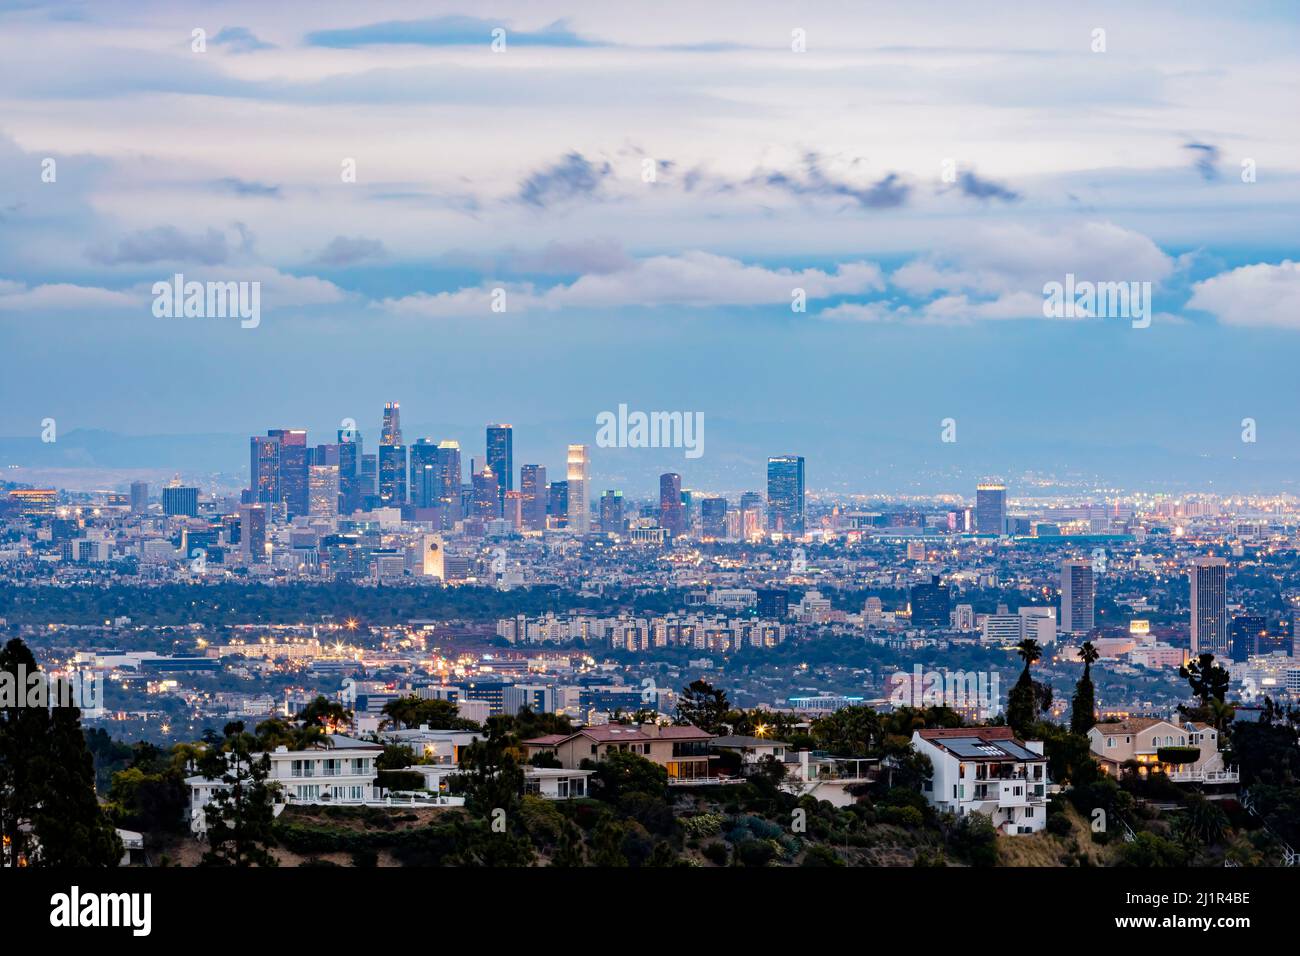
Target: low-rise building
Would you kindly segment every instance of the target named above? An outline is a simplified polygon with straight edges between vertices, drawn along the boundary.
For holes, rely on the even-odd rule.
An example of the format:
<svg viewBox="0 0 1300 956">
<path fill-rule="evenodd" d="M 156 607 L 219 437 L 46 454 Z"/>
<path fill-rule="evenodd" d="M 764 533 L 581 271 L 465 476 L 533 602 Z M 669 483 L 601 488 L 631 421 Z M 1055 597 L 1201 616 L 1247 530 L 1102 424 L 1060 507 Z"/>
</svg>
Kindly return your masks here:
<svg viewBox="0 0 1300 956">
<path fill-rule="evenodd" d="M 974 813 L 987 814 L 998 829 L 1009 835 L 1032 833 L 1042 830 L 1046 824 L 1048 773 L 1041 741 L 1021 742 L 1008 727 L 927 728 L 915 731 L 912 740 L 913 749 L 931 759 L 932 774 L 922 787 L 928 801 L 937 808 L 962 816 Z"/>
<path fill-rule="evenodd" d="M 701 784 L 716 781 L 709 768 L 710 754 L 709 745 L 714 736 L 694 726 L 678 726 L 605 724 L 584 727 L 570 734 L 555 734 L 524 741 L 529 757 L 539 753 L 550 753 L 566 771 L 581 769 L 582 760 L 602 761 L 612 752 L 628 752 L 637 754 L 667 768 L 669 783 L 675 785 Z"/>
</svg>

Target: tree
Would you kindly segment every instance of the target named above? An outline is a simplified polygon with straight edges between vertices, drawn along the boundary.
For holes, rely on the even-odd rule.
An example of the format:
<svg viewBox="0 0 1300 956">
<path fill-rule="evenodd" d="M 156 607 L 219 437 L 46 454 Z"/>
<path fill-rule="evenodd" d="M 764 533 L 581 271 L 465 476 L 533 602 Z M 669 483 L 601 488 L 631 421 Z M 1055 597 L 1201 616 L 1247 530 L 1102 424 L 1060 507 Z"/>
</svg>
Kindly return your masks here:
<svg viewBox="0 0 1300 956">
<path fill-rule="evenodd" d="M 223 786 L 216 789 L 211 802 L 204 807 L 209 849 L 202 858 L 201 865 L 242 867 L 279 865 L 268 849 L 276 842 L 273 834 L 275 785 L 267 782 L 271 768 L 269 755 L 252 756 L 256 738 L 246 733 L 242 721 L 225 725 L 221 747 L 208 752 L 199 764 L 205 776 L 219 778 Z"/>
<path fill-rule="evenodd" d="M 1095 692 L 1090 673 L 1091 664 L 1099 659 L 1099 653 L 1090 641 L 1085 641 L 1077 654 L 1084 664 L 1083 674 L 1077 684 L 1072 702 L 1071 723 L 1071 732 L 1080 735 L 1086 734 L 1096 722 L 1095 703 Z"/>
<path fill-rule="evenodd" d="M 1024 639 L 1017 646 L 1017 653 L 1024 662 L 1024 668 L 1019 678 L 1008 695 L 1006 718 L 1008 723 L 1019 736 L 1026 735 L 1028 728 L 1037 720 L 1041 705 L 1041 695 L 1037 689 L 1031 675 L 1031 665 L 1041 658 L 1041 648 L 1035 639 Z"/>
<path fill-rule="evenodd" d="M 842 708 L 815 720 L 811 727 L 811 733 L 819 747 L 837 756 L 854 757 L 863 757 L 876 754 L 883 741 L 883 729 L 880 716 L 869 707 L 856 705 Z"/>
<path fill-rule="evenodd" d="M 334 733 L 350 724 L 353 713 L 338 702 L 332 701 L 322 695 L 318 695 L 296 716 L 296 720 L 307 726 L 323 728 L 327 733 Z"/>
<path fill-rule="evenodd" d="M 34 829 L 39 845 L 39 864 L 46 867 L 70 868 L 116 866 L 122 858 L 123 848 L 121 842 L 98 802 L 95 790 L 93 761 L 87 748 L 80 724 L 80 710 L 72 706 L 57 706 L 52 709 L 51 733 L 48 741 L 50 757 L 40 805 L 34 816 Z"/>
<path fill-rule="evenodd" d="M 45 708 L 25 706 L 31 677 L 42 679 L 34 657 L 21 639 L 12 639 L 0 651 L 0 833 L 5 849 L 4 865 L 16 865 L 31 859 L 30 823 L 43 796 L 43 782 L 48 773 L 48 755 L 49 713 Z"/>
<path fill-rule="evenodd" d="M 591 780 L 592 795 L 610 803 L 616 803 L 626 794 L 636 792 L 664 798 L 667 792 L 667 770 L 662 766 L 629 751 L 609 751 L 603 760 L 594 763 L 588 760 L 583 760 L 583 768 L 595 770 Z"/>
<path fill-rule="evenodd" d="M 458 706 L 455 702 L 435 699 L 425 699 L 412 694 L 389 702 L 382 709 L 385 719 L 382 726 L 386 728 L 419 729 L 422 725 L 435 730 L 478 730 L 478 725 L 459 716 Z"/>
<path fill-rule="evenodd" d="M 725 691 L 715 688 L 703 679 L 694 681 L 683 690 L 677 704 L 677 723 L 685 725 L 692 725 L 712 734 L 724 733 L 724 722 L 730 707 Z"/>
<path fill-rule="evenodd" d="M 1223 703 L 1230 684 L 1230 673 L 1216 662 L 1213 653 L 1201 653 L 1197 659 L 1181 667 L 1178 672 L 1188 683 L 1194 696 L 1198 697 L 1202 707 L 1209 707 L 1211 698 Z"/>
</svg>

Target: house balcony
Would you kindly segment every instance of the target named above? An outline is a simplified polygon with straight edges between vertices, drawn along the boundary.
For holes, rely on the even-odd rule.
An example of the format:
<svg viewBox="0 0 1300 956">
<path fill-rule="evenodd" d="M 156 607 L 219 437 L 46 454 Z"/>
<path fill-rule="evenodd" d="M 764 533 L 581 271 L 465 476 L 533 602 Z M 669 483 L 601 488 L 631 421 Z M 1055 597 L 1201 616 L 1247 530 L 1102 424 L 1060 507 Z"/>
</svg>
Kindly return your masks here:
<svg viewBox="0 0 1300 956">
<path fill-rule="evenodd" d="M 1213 771 L 1195 770 L 1178 770 L 1170 771 L 1167 775 L 1170 781 L 1178 783 L 1224 784 L 1238 784 L 1240 777 L 1238 770 L 1232 769 Z"/>
</svg>

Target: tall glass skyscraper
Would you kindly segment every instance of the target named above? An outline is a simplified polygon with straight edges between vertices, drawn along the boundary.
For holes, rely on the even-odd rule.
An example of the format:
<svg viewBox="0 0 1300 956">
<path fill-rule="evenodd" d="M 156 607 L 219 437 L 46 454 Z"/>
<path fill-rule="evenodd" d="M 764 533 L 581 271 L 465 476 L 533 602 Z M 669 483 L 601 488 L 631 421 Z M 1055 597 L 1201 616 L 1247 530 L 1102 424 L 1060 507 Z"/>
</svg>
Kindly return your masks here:
<svg viewBox="0 0 1300 956">
<path fill-rule="evenodd" d="M 659 524 L 675 537 L 685 533 L 685 510 L 683 506 L 680 475 L 673 473 L 665 473 L 660 476 Z"/>
<path fill-rule="evenodd" d="M 521 467 L 521 484 L 520 489 L 523 495 L 523 521 L 526 527 L 533 530 L 544 530 L 546 526 L 547 502 L 547 482 L 545 466 L 534 464 L 526 464 Z"/>
<path fill-rule="evenodd" d="M 384 405 L 380 445 L 403 445 L 402 433 L 400 421 L 400 405 L 396 402 L 389 402 Z"/>
<path fill-rule="evenodd" d="M 588 498 L 589 463 L 585 444 L 568 445 L 567 462 L 567 528 L 574 533 L 582 535 L 589 533 L 590 509 Z"/>
<path fill-rule="evenodd" d="M 1221 660 L 1227 659 L 1230 651 L 1226 593 L 1226 559 L 1219 557 L 1198 557 L 1193 560 L 1190 569 L 1191 627 L 1191 654 L 1211 653 Z"/>
<path fill-rule="evenodd" d="M 514 489 L 513 481 L 512 426 L 508 424 L 489 424 L 486 428 L 486 452 L 487 464 L 497 479 L 501 504 L 503 506 L 506 492 Z"/>
<path fill-rule="evenodd" d="M 281 501 L 280 479 L 280 446 L 278 438 L 254 436 L 250 438 L 250 502 L 271 503 Z"/>
<path fill-rule="evenodd" d="M 308 474 L 307 431 L 303 429 L 276 429 L 268 431 L 268 436 L 277 440 L 279 444 L 279 469 L 280 497 L 285 503 L 288 517 L 308 514 Z"/>
<path fill-rule="evenodd" d="M 1001 535 L 1005 533 L 1006 517 L 1006 486 L 999 482 L 984 482 L 977 485 L 976 508 L 976 532 L 980 534 L 990 534 Z"/>
<path fill-rule="evenodd" d="M 442 495 L 442 476 L 439 458 L 439 445 L 430 438 L 423 438 L 416 441 L 410 448 L 409 456 L 410 472 L 410 499 L 415 506 L 423 508 L 435 507 L 440 504 Z"/>
<path fill-rule="evenodd" d="M 405 445 L 399 444 L 380 444 L 378 467 L 379 496 L 381 504 L 385 506 L 400 506 L 407 503 L 407 450 Z"/>
<path fill-rule="evenodd" d="M 342 429 L 338 431 L 340 497 L 342 513 L 349 514 L 361 510 L 363 495 L 361 475 L 362 440 L 360 432 Z"/>
<path fill-rule="evenodd" d="M 1095 586 L 1092 561 L 1067 559 L 1062 562 L 1061 573 L 1061 616 L 1059 624 L 1061 631 L 1068 633 L 1085 633 L 1092 630 L 1095 622 L 1094 612 Z"/>
<path fill-rule="evenodd" d="M 805 527 L 805 459 L 801 456 L 778 456 L 768 458 L 767 483 L 768 515 L 768 526 L 770 530 L 793 534 L 802 534 Z"/>
</svg>

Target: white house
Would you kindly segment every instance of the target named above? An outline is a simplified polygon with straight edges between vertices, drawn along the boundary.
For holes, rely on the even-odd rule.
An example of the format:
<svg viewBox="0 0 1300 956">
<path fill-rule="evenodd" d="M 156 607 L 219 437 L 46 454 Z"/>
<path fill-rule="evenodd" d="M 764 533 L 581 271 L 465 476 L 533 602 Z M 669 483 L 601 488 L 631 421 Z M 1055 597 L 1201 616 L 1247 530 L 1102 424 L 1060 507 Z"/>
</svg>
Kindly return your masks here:
<svg viewBox="0 0 1300 956">
<path fill-rule="evenodd" d="M 930 758 L 933 772 L 922 788 L 927 800 L 937 808 L 962 816 L 976 812 L 989 816 L 996 827 L 1007 835 L 1033 833 L 1042 830 L 1046 824 L 1048 773 L 1041 741 L 1020 742 L 1008 727 L 971 727 L 916 730 L 912 739 L 914 750 Z"/>
<path fill-rule="evenodd" d="M 524 794 L 540 796 L 546 799 L 559 800 L 588 796 L 588 779 L 594 771 L 586 770 L 571 770 L 525 766 L 524 771 Z"/>
</svg>

